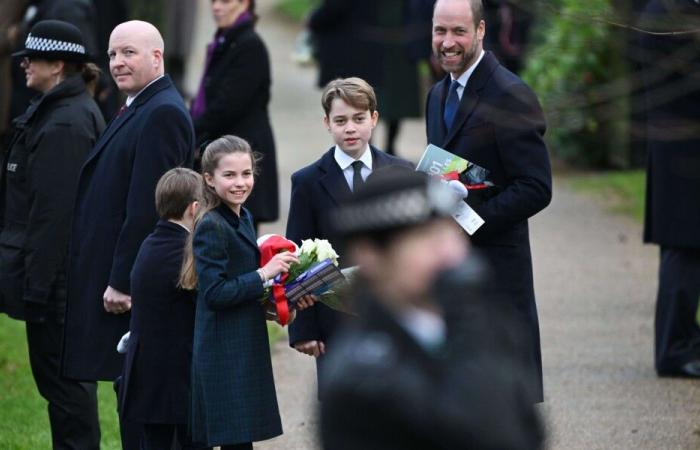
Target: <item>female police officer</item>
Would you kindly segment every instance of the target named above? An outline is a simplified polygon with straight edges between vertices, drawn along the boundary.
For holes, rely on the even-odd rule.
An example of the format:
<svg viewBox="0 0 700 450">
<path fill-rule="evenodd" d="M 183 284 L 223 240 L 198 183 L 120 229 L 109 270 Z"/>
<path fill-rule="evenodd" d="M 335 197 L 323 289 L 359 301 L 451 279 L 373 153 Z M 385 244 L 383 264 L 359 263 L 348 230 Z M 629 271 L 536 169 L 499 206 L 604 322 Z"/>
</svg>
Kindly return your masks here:
<svg viewBox="0 0 700 450">
<path fill-rule="evenodd" d="M 99 449 L 99 430 L 96 411 L 96 385 L 64 379 L 59 376 L 60 353 L 66 297 L 66 262 L 68 250 L 70 219 L 79 171 L 84 159 L 104 127 L 101 113 L 89 92 L 89 86 L 97 80 L 99 69 L 89 63 L 82 36 L 78 28 L 63 21 L 47 20 L 34 24 L 25 43 L 25 49 L 12 56 L 23 57 L 21 64 L 25 71 L 27 86 L 40 92 L 25 113 L 13 121 L 14 133 L 2 166 L 0 189 L 0 310 L 17 319 L 25 320 L 31 368 L 40 394 L 47 400 L 54 449 Z"/>
</svg>

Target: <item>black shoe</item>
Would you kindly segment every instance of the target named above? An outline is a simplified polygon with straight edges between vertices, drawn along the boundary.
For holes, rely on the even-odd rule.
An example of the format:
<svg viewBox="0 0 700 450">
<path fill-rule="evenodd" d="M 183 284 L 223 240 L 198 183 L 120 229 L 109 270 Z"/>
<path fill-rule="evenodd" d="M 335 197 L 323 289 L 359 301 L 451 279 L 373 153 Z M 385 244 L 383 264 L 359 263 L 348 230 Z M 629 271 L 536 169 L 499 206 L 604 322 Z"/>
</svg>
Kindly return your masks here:
<svg viewBox="0 0 700 450">
<path fill-rule="evenodd" d="M 696 378 L 700 378 L 700 359 L 696 359 L 688 362 L 684 364 L 679 367 L 671 369 L 657 370 L 658 376 L 663 377 L 677 377 Z"/>
</svg>

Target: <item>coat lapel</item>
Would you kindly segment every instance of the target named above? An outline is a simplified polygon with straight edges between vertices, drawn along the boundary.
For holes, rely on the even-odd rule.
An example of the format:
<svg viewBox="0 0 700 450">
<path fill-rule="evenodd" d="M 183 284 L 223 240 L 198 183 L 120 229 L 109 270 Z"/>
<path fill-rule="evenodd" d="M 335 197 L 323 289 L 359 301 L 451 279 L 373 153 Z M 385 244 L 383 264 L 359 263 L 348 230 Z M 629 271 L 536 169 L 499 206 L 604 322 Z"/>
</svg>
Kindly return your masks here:
<svg viewBox="0 0 700 450">
<path fill-rule="evenodd" d="M 244 208 L 241 209 L 241 217 L 238 217 L 229 207 L 222 203 L 214 209 L 235 231 L 237 235 L 254 248 L 256 252 L 259 252 L 254 230 L 251 221 L 249 212 Z"/>
<path fill-rule="evenodd" d="M 82 167 L 87 166 L 107 145 L 118 130 L 122 128 L 137 112 L 139 108 L 151 98 L 156 93 L 173 85 L 172 84 L 170 77 L 166 75 L 156 81 L 139 94 L 132 104 L 119 116 L 113 119 L 108 125 L 96 144 L 89 153 Z"/>
<path fill-rule="evenodd" d="M 253 227 L 251 218 L 250 213 L 246 210 L 242 208 L 241 213 L 240 224 L 237 229 L 237 233 L 254 248 L 256 252 L 259 252 L 259 247 L 258 247 L 254 228 Z"/>
<path fill-rule="evenodd" d="M 463 127 L 476 107 L 479 101 L 479 93 L 491 76 L 494 70 L 498 67 L 499 63 L 492 53 L 488 50 L 476 68 L 468 81 L 463 93 L 458 110 L 455 116 L 454 121 L 443 142 L 443 148 L 447 148 L 450 142 Z"/>
<path fill-rule="evenodd" d="M 334 148 L 331 148 L 322 158 L 318 165 L 323 173 L 319 180 L 321 184 L 333 201 L 337 207 L 344 199 L 351 195 L 350 189 L 344 176 L 342 171 L 336 162 L 333 156 Z"/>
</svg>

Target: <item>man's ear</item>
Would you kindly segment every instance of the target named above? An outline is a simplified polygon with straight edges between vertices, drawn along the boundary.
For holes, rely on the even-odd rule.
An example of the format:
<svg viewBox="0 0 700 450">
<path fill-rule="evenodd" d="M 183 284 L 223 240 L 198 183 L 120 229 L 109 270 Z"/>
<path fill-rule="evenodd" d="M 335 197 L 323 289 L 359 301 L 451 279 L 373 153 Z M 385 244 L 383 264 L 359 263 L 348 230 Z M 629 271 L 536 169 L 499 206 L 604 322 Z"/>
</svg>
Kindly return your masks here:
<svg viewBox="0 0 700 450">
<path fill-rule="evenodd" d="M 152 52 L 153 55 L 154 67 L 155 68 L 159 70 L 164 70 L 163 63 L 163 53 L 161 49 L 157 48 L 154 48 Z"/>
<path fill-rule="evenodd" d="M 322 120 L 324 125 L 330 133 L 330 121 L 328 115 L 324 115 Z"/>
<path fill-rule="evenodd" d="M 477 37 L 480 41 L 483 41 L 485 35 L 486 29 L 486 25 L 484 20 L 481 20 L 478 26 L 476 31 Z"/>
</svg>

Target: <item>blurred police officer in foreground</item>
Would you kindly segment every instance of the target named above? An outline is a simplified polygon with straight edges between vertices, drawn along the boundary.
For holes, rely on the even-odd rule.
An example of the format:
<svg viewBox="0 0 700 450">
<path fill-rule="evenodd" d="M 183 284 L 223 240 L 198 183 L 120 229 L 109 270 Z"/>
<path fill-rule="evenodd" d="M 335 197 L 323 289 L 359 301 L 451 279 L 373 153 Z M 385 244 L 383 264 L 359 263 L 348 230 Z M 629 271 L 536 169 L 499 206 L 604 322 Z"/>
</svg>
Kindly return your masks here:
<svg viewBox="0 0 700 450">
<path fill-rule="evenodd" d="M 335 213 L 337 231 L 347 240 L 346 256 L 359 266 L 354 282 L 354 295 L 358 319 L 347 326 L 334 342 L 322 386 L 321 430 L 324 449 L 332 450 L 355 449 L 534 449 L 540 447 L 542 440 L 541 426 L 522 381 L 522 368 L 508 350 L 514 323 L 479 291 L 480 280 L 485 276 L 476 256 L 471 255 L 465 235 L 450 216 L 456 201 L 453 193 L 438 182 L 410 170 L 398 167 L 376 171 L 355 194 L 352 201 Z"/>
</svg>

